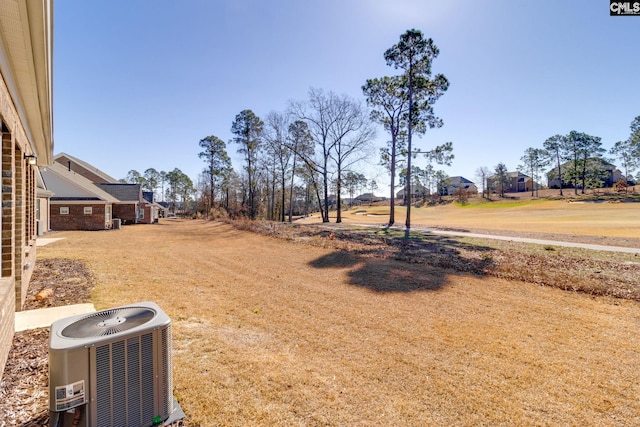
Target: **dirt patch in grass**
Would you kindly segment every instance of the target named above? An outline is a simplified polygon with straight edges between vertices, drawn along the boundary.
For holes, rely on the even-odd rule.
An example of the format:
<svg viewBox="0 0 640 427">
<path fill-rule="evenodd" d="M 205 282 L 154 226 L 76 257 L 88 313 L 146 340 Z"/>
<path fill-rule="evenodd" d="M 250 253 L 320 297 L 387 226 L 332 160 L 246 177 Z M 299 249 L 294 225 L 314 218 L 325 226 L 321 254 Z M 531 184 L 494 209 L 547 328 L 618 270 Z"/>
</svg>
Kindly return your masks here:
<svg viewBox="0 0 640 427">
<path fill-rule="evenodd" d="M 156 301 L 173 320 L 174 393 L 192 426 L 297 425 L 591 425 L 620 426 L 640 424 L 640 374 L 636 368 L 640 306 L 636 301 L 565 291 L 520 280 L 507 280 L 491 271 L 506 265 L 517 248 L 528 265 L 516 274 L 566 268 L 583 256 L 562 250 L 495 247 L 481 241 L 413 236 L 405 242 L 393 235 L 363 230 L 303 228 L 264 224 L 263 236 L 217 222 L 172 220 L 155 225 L 128 226 L 116 231 L 59 233 L 64 239 L 39 249 L 37 263 L 50 258 L 78 259 L 88 267 L 96 283 L 91 298 L 98 310 L 146 300 Z M 538 259 L 539 251 L 566 257 L 557 266 Z M 595 264 L 584 263 L 588 270 L 618 269 L 600 262 L 608 259 L 595 257 Z"/>
</svg>

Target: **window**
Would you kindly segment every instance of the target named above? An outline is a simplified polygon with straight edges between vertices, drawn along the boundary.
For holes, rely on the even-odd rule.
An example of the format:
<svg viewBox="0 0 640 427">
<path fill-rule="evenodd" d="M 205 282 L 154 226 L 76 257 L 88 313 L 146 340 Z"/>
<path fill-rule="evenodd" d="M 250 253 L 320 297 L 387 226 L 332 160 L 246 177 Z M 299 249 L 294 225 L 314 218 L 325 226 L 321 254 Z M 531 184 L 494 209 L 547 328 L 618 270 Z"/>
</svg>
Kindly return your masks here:
<svg viewBox="0 0 640 427">
<path fill-rule="evenodd" d="M 108 223 L 111 219 L 111 206 L 106 206 L 105 209 L 105 218 Z"/>
<path fill-rule="evenodd" d="M 92 207 L 84 207 L 84 214 L 87 215 L 91 215 L 92 213 Z"/>
<path fill-rule="evenodd" d="M 144 219 L 144 209 L 143 207 L 139 207 L 138 210 L 138 218 L 140 219 Z"/>
<path fill-rule="evenodd" d="M 68 215 L 69 213 L 69 207 L 60 207 L 60 215 Z"/>
</svg>

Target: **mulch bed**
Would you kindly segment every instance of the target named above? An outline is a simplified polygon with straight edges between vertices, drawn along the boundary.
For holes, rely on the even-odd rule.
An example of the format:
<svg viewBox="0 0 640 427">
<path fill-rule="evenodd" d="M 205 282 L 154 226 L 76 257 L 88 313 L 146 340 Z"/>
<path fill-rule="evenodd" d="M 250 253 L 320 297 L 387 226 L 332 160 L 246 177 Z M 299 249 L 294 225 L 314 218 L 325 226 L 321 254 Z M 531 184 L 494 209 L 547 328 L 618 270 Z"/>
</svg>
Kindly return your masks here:
<svg viewBox="0 0 640 427">
<path fill-rule="evenodd" d="M 16 333 L 0 385 L 0 427 L 11 426 L 31 427 L 40 426 L 48 426 L 49 417 L 48 412 L 49 401 L 48 390 L 48 348 L 49 328 L 41 328 Z M 89 302 L 94 280 L 89 270 L 81 261 L 68 259 L 53 259 L 37 259 L 28 292 L 24 309 L 28 310 Z M 53 294 L 43 299 L 37 299 L 36 294 L 45 289 L 51 289 Z"/>
</svg>

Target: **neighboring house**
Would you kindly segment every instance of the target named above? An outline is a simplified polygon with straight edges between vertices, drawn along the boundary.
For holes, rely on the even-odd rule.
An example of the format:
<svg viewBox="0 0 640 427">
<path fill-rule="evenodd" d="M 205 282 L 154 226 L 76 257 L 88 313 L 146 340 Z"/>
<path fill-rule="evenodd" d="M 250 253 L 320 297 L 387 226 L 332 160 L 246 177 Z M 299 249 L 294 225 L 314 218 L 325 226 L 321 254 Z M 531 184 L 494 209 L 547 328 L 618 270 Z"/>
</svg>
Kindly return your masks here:
<svg viewBox="0 0 640 427">
<path fill-rule="evenodd" d="M 129 184 L 120 182 L 88 163 L 67 154 L 62 153 L 55 156 L 53 165 L 41 169 L 47 189 L 52 192 L 50 200 L 50 230 L 102 230 L 119 226 L 114 220 L 119 220 L 119 224 L 155 223 L 158 219 L 160 206 L 147 200 L 143 195 L 140 184 Z"/>
<path fill-rule="evenodd" d="M 112 222 L 114 206 L 118 203 L 118 199 L 100 188 L 83 176 L 58 163 L 54 163 L 49 166 L 41 168 L 41 173 L 47 189 L 53 194 L 50 198 L 49 220 L 51 230 L 61 231 L 72 230 L 83 230 L 92 231 L 108 229 L 112 227 Z"/>
<path fill-rule="evenodd" d="M 593 175 L 593 170 L 598 171 L 596 178 L 602 182 L 603 187 L 608 188 L 612 187 L 617 181 L 625 179 L 625 178 L 621 171 L 614 165 L 603 159 L 595 158 L 589 159 L 587 174 Z M 547 174 L 548 186 L 550 188 L 560 188 L 560 181 L 557 175 L 557 167 L 556 167 L 549 170 Z M 561 169 L 563 172 L 570 169 L 572 165 L 571 161 L 561 164 Z M 567 182 L 563 180 L 562 185 L 563 188 L 573 188 L 573 182 Z M 582 184 L 581 179 L 578 177 L 578 189 Z"/>
<path fill-rule="evenodd" d="M 52 0 L 0 1 L 0 117 L 1 147 L 0 156 L 2 201 L 0 223 L 0 371 L 3 372 L 13 339 L 15 324 L 15 312 L 22 309 L 36 258 L 36 245 L 37 165 L 46 165 L 52 162 L 53 152 L 53 113 L 52 90 L 53 5 Z"/>
<path fill-rule="evenodd" d="M 95 183 L 98 187 L 115 197 L 119 201 L 114 206 L 113 217 L 121 219 L 123 225 L 130 224 L 144 223 L 149 224 L 154 222 L 158 218 L 157 209 L 153 204 L 148 202 L 143 196 L 140 184 L 112 183 Z"/>
<path fill-rule="evenodd" d="M 113 196 L 117 200 L 117 204 L 114 204 L 113 216 L 120 219 L 123 225 L 130 224 L 135 224 L 139 222 L 139 218 L 145 213 L 141 206 L 141 184 L 109 183 L 97 183 L 94 185 Z"/>
<path fill-rule="evenodd" d="M 429 190 L 421 184 L 413 184 L 411 187 L 412 198 L 415 199 L 425 197 L 430 194 Z M 404 188 L 396 193 L 396 198 L 405 200 L 405 195 L 406 189 Z"/>
<path fill-rule="evenodd" d="M 531 177 L 518 171 L 506 173 L 506 181 L 504 187 L 504 193 L 523 192 L 536 190 L 542 188 L 542 186 L 534 181 Z M 493 175 L 487 179 L 487 188 L 494 193 L 500 193 L 500 185 L 497 176 Z"/>
<path fill-rule="evenodd" d="M 459 190 L 463 190 L 473 194 L 477 194 L 478 190 L 477 186 L 471 181 L 461 176 L 455 176 L 447 179 L 447 184 L 443 188 L 443 195 L 448 195 L 452 196 Z"/>
<path fill-rule="evenodd" d="M 372 193 L 365 193 L 358 196 L 354 199 L 355 202 L 360 203 L 371 203 L 380 201 L 384 201 L 386 199 L 383 197 L 376 196 Z"/>
<path fill-rule="evenodd" d="M 40 169 L 41 168 L 35 168 L 36 178 L 36 204 L 35 208 L 36 230 L 37 237 L 42 235 L 50 230 L 50 200 L 53 195 L 51 191 L 46 188 Z"/>
<path fill-rule="evenodd" d="M 166 218 L 170 212 L 170 206 L 168 202 L 164 201 L 160 201 L 156 203 L 160 206 L 159 214 L 161 216 L 159 217 Z"/>
<path fill-rule="evenodd" d="M 148 218 L 152 218 L 152 222 L 157 223 L 160 217 L 166 217 L 165 207 L 159 203 L 155 201 L 155 196 L 154 192 L 147 191 L 143 191 L 142 195 L 145 201 L 148 202 L 146 209 L 149 209 L 149 213 Z"/>
</svg>

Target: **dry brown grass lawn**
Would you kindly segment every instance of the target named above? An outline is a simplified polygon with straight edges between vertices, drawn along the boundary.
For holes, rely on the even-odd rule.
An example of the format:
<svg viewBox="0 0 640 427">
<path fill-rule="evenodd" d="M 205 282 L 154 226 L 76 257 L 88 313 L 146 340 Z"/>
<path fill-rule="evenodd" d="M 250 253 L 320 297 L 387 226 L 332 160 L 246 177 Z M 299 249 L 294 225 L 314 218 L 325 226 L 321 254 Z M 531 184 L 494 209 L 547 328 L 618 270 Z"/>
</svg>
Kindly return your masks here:
<svg viewBox="0 0 640 427">
<path fill-rule="evenodd" d="M 238 230 L 226 224 L 196 220 L 166 220 L 157 225 L 128 226 L 119 231 L 56 233 L 65 239 L 39 249 L 37 256 L 82 259 L 92 269 L 96 283 L 93 299 L 98 309 L 147 300 L 155 301 L 174 319 L 174 391 L 192 426 L 299 425 L 470 425 L 580 425 L 623 426 L 640 424 L 640 372 L 637 367 L 639 345 L 640 307 L 637 302 L 590 296 L 514 281 L 479 277 L 431 267 L 279 240 Z"/>
<path fill-rule="evenodd" d="M 524 232 L 572 234 L 592 236 L 604 236 L 634 238 L 640 238 L 640 203 L 597 203 L 585 201 L 570 202 L 565 200 L 523 200 L 505 200 L 462 207 L 456 204 L 411 208 L 412 226 L 452 227 L 493 230 L 510 230 Z M 389 206 L 359 206 L 345 212 L 342 216 L 345 223 L 382 224 L 388 222 Z M 406 215 L 405 206 L 396 206 L 396 225 L 404 227 Z M 319 213 L 302 221 L 302 223 L 320 223 Z M 331 220 L 334 221 L 334 212 Z"/>
</svg>

